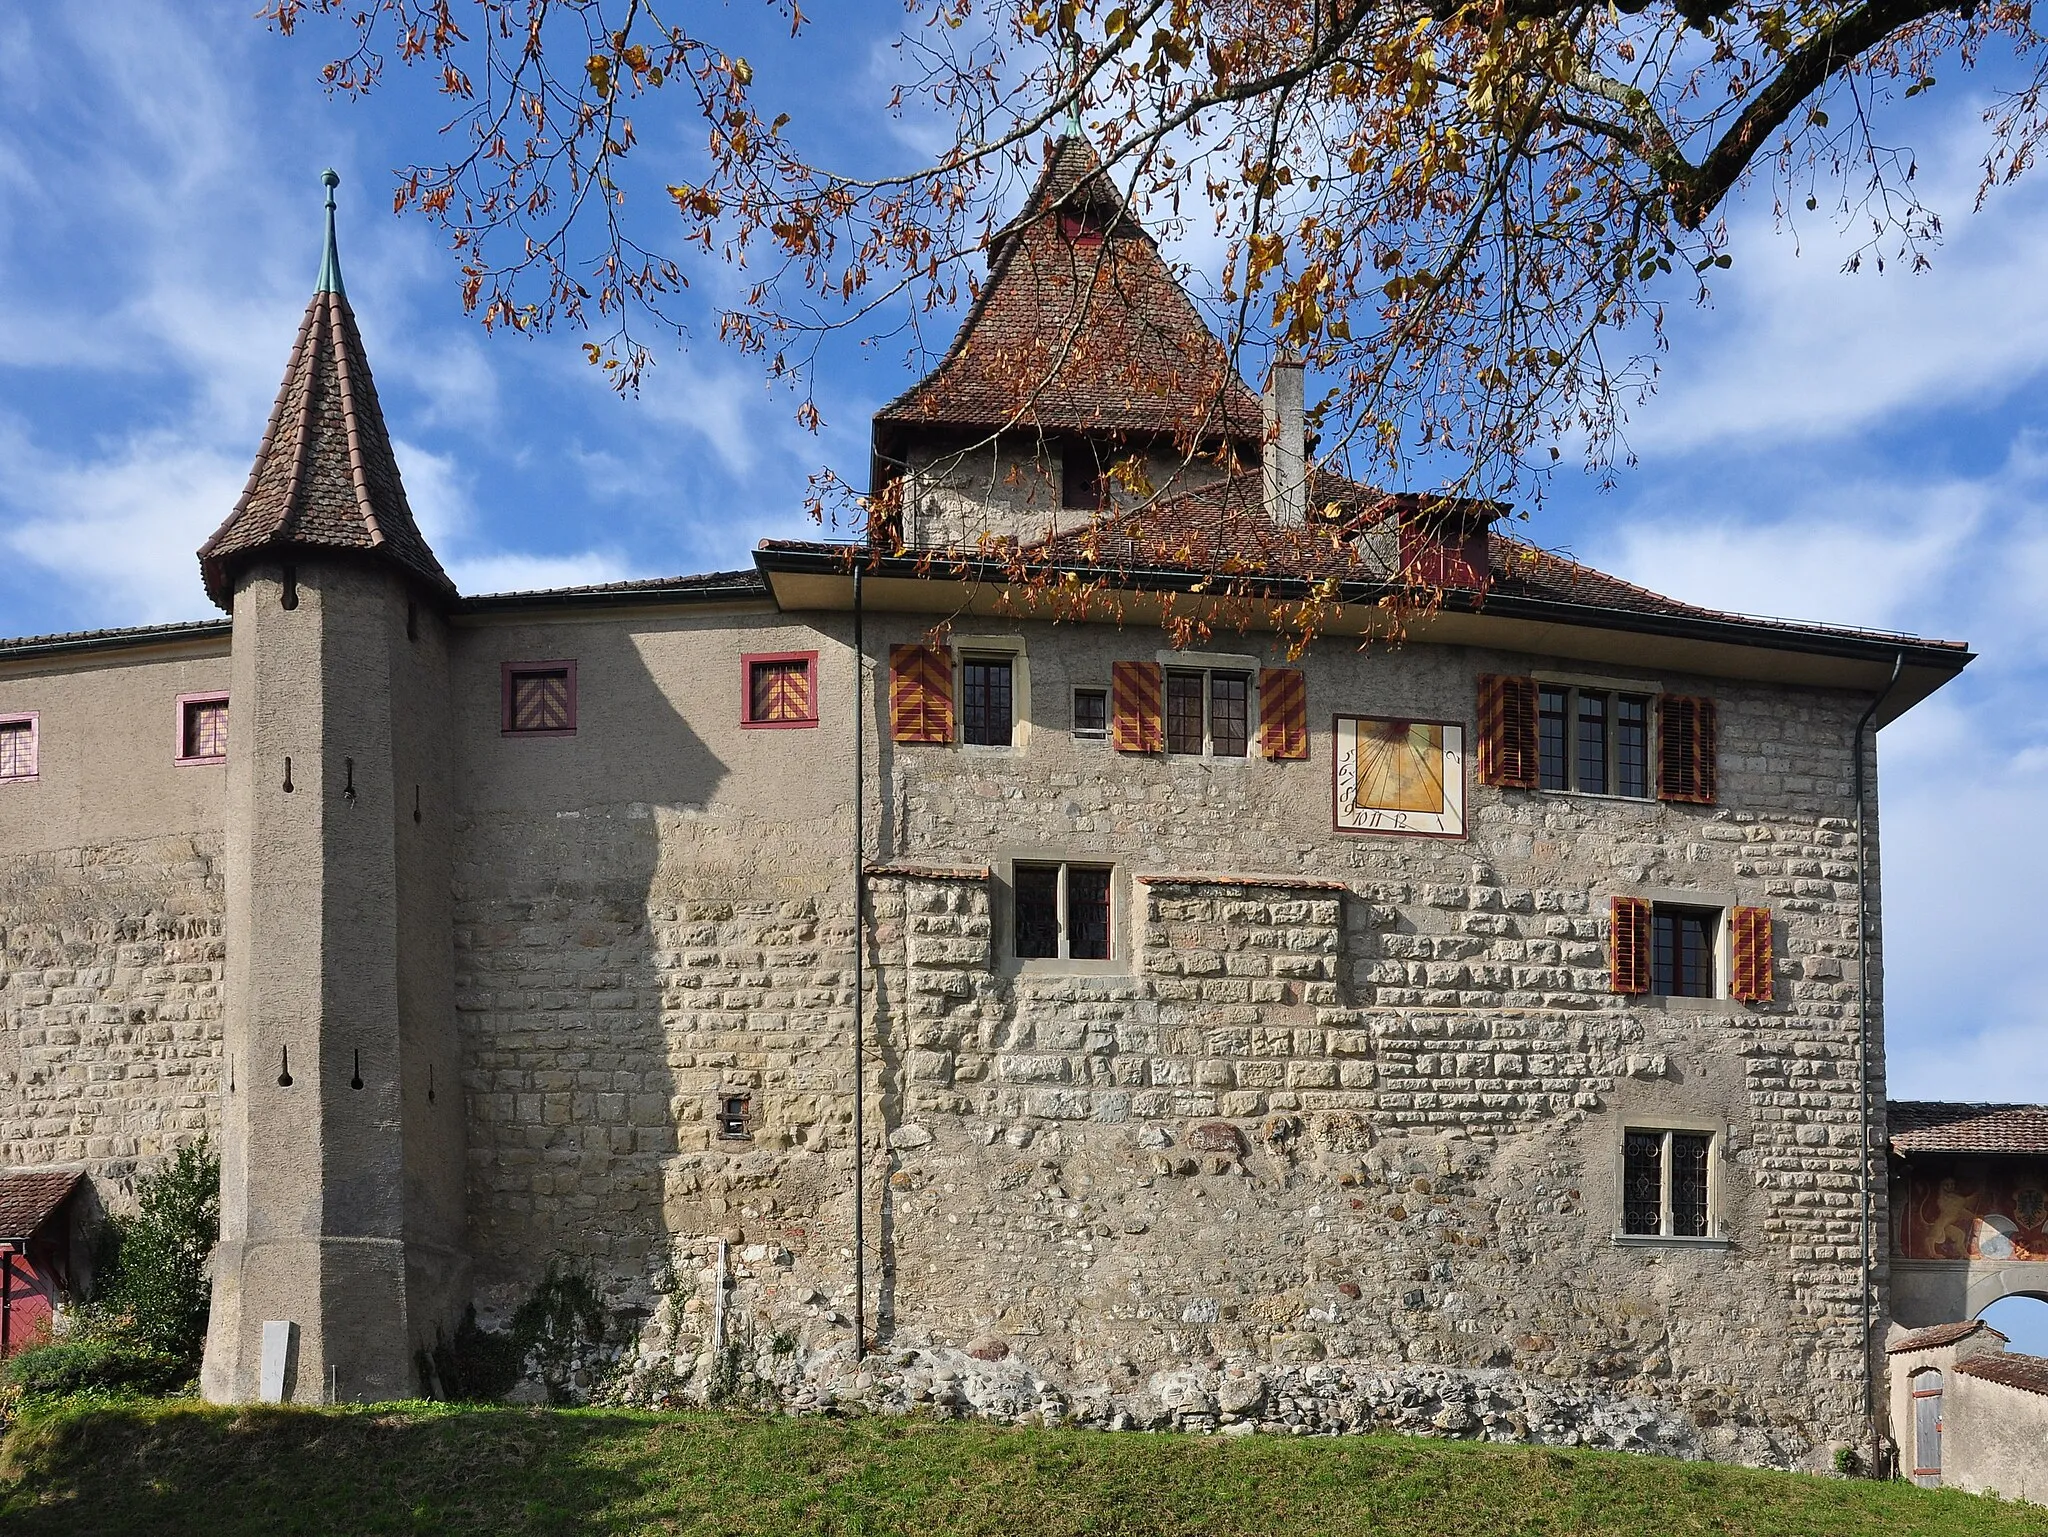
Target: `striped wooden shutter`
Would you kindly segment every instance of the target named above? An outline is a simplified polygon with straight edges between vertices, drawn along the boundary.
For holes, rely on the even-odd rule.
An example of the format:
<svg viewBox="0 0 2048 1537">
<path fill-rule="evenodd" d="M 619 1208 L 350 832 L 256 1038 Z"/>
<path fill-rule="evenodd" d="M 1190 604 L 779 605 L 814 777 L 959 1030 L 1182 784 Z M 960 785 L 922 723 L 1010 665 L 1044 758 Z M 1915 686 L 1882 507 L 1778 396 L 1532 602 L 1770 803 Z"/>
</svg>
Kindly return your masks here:
<svg viewBox="0 0 2048 1537">
<path fill-rule="evenodd" d="M 1658 710 L 1659 756 L 1658 796 L 1663 801 L 1713 805 L 1717 787 L 1716 756 L 1717 710 L 1714 700 L 1706 697 L 1661 695 Z"/>
<path fill-rule="evenodd" d="M 1305 760 L 1309 755 L 1309 737 L 1304 673 L 1298 669 L 1261 669 L 1259 677 L 1260 744 L 1262 755 L 1273 760 Z"/>
<path fill-rule="evenodd" d="M 915 645 L 890 647 L 890 702 L 893 739 L 897 742 L 947 744 L 953 740 L 952 660 L 948 648 Z"/>
<path fill-rule="evenodd" d="M 1517 676 L 1483 675 L 1479 679 L 1478 775 L 1481 783 L 1501 787 L 1534 789 L 1539 786 L 1538 691 L 1533 678 Z"/>
<path fill-rule="evenodd" d="M 1622 994 L 1648 994 L 1651 984 L 1651 906 L 1646 900 L 1632 897 L 1616 897 L 1611 900 L 1610 929 L 1610 991 Z"/>
<path fill-rule="evenodd" d="M 1756 907 L 1735 907 L 1731 914 L 1731 995 L 1738 1000 L 1757 1003 L 1770 1002 L 1774 995 L 1771 913 L 1768 909 Z"/>
<path fill-rule="evenodd" d="M 1163 669 L 1155 662 L 1115 662 L 1112 668 L 1112 741 L 1115 751 L 1129 753 L 1160 753 L 1164 745 L 1163 700 Z"/>
</svg>

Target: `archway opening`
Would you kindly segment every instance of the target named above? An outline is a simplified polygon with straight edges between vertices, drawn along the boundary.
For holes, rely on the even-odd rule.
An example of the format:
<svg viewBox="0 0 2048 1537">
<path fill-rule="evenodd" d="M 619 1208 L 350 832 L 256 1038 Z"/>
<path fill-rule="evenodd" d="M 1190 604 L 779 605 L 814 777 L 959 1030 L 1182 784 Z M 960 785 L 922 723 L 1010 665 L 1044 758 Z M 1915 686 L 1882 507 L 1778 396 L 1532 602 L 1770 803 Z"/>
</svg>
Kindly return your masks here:
<svg viewBox="0 0 2048 1537">
<path fill-rule="evenodd" d="M 2002 1298 L 1984 1309 L 1978 1317 L 2007 1337 L 2009 1351 L 2048 1357 L 2048 1299 L 2038 1296 L 2019 1294 Z"/>
</svg>

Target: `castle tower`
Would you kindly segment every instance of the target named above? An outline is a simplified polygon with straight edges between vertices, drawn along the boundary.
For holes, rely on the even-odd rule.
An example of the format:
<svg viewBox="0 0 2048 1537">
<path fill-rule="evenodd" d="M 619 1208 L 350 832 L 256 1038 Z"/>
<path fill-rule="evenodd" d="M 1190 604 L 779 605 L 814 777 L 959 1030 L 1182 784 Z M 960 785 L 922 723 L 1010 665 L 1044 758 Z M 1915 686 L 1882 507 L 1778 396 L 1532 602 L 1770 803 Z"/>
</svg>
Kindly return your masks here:
<svg viewBox="0 0 2048 1537">
<path fill-rule="evenodd" d="M 292 1324 L 284 1396 L 298 1402 L 392 1398 L 417 1392 L 416 1354 L 450 1326 L 468 1290 L 462 1245 L 463 1117 L 454 1019 L 450 876 L 447 608 L 456 592 L 413 521 L 341 277 L 330 170 L 324 260 L 246 488 L 232 514 L 199 552 L 208 595 L 233 615 L 221 1229 L 202 1388 L 213 1402 L 259 1397 L 265 1323 Z"/>
</svg>

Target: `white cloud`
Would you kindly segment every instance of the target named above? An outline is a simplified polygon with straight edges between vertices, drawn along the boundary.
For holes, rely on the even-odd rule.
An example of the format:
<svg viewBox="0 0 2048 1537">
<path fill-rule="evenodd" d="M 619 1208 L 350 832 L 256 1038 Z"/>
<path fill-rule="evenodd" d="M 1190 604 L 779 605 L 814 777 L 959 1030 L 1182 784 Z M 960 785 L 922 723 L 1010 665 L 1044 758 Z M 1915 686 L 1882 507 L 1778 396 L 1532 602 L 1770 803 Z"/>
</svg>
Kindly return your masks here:
<svg viewBox="0 0 2048 1537">
<path fill-rule="evenodd" d="M 530 591 L 607 583 L 623 579 L 631 574 L 630 564 L 620 552 L 596 550 L 558 556 L 502 553 L 444 557 L 444 564 L 460 590 L 467 595 Z"/>
</svg>

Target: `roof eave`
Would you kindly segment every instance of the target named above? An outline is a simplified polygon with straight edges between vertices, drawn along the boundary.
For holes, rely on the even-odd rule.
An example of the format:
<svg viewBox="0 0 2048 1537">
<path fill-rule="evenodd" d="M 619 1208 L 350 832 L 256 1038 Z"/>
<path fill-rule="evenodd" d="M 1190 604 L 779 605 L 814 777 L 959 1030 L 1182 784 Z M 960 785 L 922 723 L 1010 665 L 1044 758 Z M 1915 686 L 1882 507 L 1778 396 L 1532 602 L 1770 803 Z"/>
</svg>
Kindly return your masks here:
<svg viewBox="0 0 2048 1537">
<path fill-rule="evenodd" d="M 1537 654 L 1573 654 L 1569 647 L 1544 646 L 1541 631 L 1593 631 L 1653 638 L 1693 648 L 1724 648 L 1851 664 L 1854 671 L 1828 683 L 1878 692 L 1896 659 L 1902 662 L 1899 681 L 1887 696 L 1877 722 L 1888 724 L 1962 671 L 1976 654 L 1952 643 L 1700 616 L 1667 615 L 1525 596 L 1451 591 L 1427 622 L 1440 632 L 1454 619 L 1473 634 L 1441 633 L 1434 638 L 1448 643 L 1493 644 Z M 1000 560 L 868 553 L 861 562 L 868 582 L 917 583 L 929 594 L 926 602 L 910 603 L 899 589 L 875 606 L 947 612 L 961 606 L 963 589 L 981 588 L 987 598 L 1019 588 L 1015 570 Z M 1283 576 L 1236 576 L 1222 594 L 1213 574 L 1164 567 L 1108 571 L 1093 565 L 1047 564 L 1030 567 L 1035 576 L 1057 579 L 1070 573 L 1121 592 L 1195 594 L 1211 601 L 1249 597 L 1297 603 L 1321 586 L 1315 579 Z M 757 549 L 755 561 L 780 607 L 843 608 L 851 606 L 851 571 L 861 546 L 780 546 Z M 1338 601 L 1347 609 L 1375 612 L 1380 601 L 1405 590 L 1385 582 L 1349 582 L 1339 586 Z M 1504 633 L 1513 625 L 1540 632 L 1515 642 Z M 1715 672 L 1717 668 L 1667 661 L 1674 670 Z M 1490 640 L 1483 630 L 1502 632 Z"/>
</svg>

